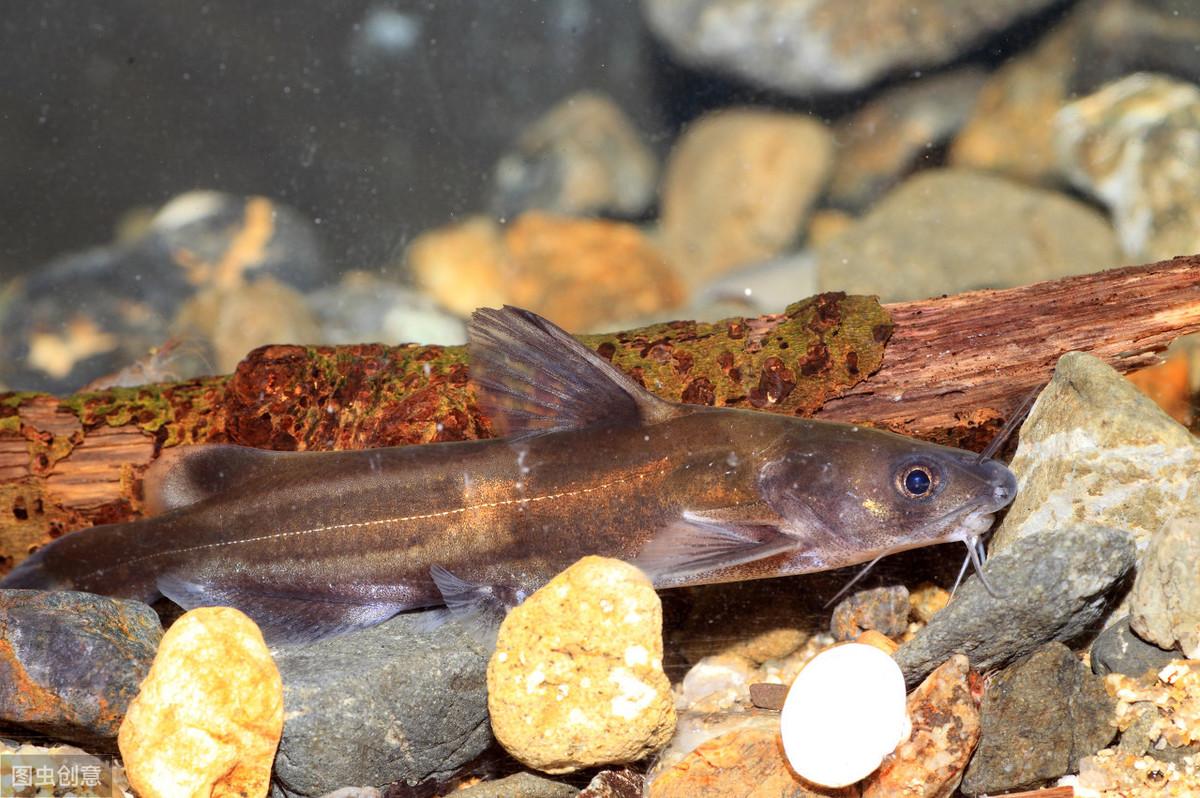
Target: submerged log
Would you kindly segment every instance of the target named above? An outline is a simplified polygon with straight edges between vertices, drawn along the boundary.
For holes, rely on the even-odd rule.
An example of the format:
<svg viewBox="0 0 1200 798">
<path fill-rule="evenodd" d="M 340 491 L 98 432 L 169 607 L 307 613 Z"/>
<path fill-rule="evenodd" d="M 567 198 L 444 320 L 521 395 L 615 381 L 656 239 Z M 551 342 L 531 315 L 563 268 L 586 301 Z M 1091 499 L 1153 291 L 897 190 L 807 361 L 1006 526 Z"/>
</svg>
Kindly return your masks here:
<svg viewBox="0 0 1200 798">
<path fill-rule="evenodd" d="M 911 435 L 970 448 L 981 447 L 1034 387 L 1046 381 L 1058 357 L 1068 350 L 1088 350 L 1124 372 L 1145 366 L 1177 336 L 1200 331 L 1200 255 L 1015 288 L 882 306 L 873 298 L 825 294 L 791 305 L 784 313 L 715 323 L 675 322 L 581 339 L 662 397 L 690 403 L 740 407 L 883 426 Z M 362 345 L 337 347 L 269 346 L 251 352 L 232 375 L 58 397 L 20 393 L 0 394 L 0 574 L 38 545 L 71 529 L 132 518 L 141 512 L 141 476 L 163 447 L 212 441 L 286 450 L 342 449 L 483 438 L 492 434 L 468 384 L 468 355 L 463 347 Z"/>
</svg>

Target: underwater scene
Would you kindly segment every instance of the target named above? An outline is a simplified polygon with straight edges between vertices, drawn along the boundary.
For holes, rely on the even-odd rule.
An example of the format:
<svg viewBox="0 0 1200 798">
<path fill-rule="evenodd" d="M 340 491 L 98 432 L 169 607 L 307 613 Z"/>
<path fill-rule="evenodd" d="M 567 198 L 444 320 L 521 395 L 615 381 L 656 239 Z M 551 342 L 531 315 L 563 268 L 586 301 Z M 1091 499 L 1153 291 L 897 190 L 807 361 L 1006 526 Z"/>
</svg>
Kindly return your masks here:
<svg viewBox="0 0 1200 798">
<path fill-rule="evenodd" d="M 299 0 L 39 1 L 0 11 L 0 798 L 987 798 L 1135 798 L 1200 794 L 1200 1 L 1180 0 Z"/>
</svg>

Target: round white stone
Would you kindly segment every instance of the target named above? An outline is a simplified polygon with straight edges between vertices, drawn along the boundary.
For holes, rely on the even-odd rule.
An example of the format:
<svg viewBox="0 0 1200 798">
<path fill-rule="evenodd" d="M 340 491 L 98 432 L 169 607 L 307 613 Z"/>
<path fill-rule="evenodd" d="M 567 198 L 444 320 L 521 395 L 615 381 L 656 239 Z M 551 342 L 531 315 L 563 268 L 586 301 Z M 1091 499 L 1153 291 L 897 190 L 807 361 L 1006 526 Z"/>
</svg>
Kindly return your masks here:
<svg viewBox="0 0 1200 798">
<path fill-rule="evenodd" d="M 880 649 L 865 644 L 849 643 L 826 650 L 814 658 L 798 675 L 789 691 L 781 713 L 781 738 L 786 755 L 794 771 L 808 781 L 828 787 L 841 787 L 856 783 L 874 771 L 882 761 L 911 731 L 906 710 L 906 691 L 903 675 L 894 660 Z"/>
</svg>

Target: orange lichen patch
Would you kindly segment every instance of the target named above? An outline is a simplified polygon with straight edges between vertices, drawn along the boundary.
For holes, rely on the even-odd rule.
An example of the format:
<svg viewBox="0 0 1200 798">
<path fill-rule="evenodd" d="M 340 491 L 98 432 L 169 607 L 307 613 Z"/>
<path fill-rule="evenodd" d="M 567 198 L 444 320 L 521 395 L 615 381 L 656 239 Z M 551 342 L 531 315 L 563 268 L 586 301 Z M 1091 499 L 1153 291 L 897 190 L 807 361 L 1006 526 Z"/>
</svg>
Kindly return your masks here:
<svg viewBox="0 0 1200 798">
<path fill-rule="evenodd" d="M 1192 377 L 1189 358 L 1186 352 L 1180 350 L 1169 355 L 1162 363 L 1130 373 L 1127 378 L 1143 392 L 1152 399 L 1168 414 L 1177 421 L 1186 426 L 1190 426 L 1194 420 L 1193 398 L 1191 388 Z"/>
<path fill-rule="evenodd" d="M 675 765 L 654 778 L 649 787 L 648 798 L 690 798 L 701 795 L 735 796 L 741 798 L 855 798 L 860 794 L 856 787 L 836 789 L 819 787 L 805 783 L 788 768 L 777 731 L 751 727 L 737 730 L 714 738 L 700 745 Z"/>
</svg>

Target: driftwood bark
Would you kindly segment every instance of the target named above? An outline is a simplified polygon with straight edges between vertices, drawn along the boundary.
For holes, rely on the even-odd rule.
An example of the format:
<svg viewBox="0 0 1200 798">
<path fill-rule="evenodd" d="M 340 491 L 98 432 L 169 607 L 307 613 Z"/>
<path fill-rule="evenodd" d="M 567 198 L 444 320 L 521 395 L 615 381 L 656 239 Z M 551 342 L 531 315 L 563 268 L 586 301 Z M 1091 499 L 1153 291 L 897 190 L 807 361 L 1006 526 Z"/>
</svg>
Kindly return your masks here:
<svg viewBox="0 0 1200 798">
<path fill-rule="evenodd" d="M 1124 372 L 1147 365 L 1177 336 L 1200 331 L 1200 255 L 1005 290 L 979 292 L 881 307 L 873 298 L 826 294 L 790 306 L 785 313 L 714 323 L 676 322 L 582 339 L 658 394 L 676 401 L 738 407 L 878 425 L 925 438 L 972 448 L 982 447 L 1031 389 L 1047 380 L 1058 357 L 1069 350 L 1090 351 Z M 165 446 L 220 440 L 274 449 L 358 448 L 487 437 L 491 430 L 469 387 L 467 354 L 461 347 L 363 345 L 340 347 L 267 346 L 249 354 L 233 375 L 56 398 L 37 394 L 0 394 L 0 574 L 42 542 L 72 529 L 135 517 L 141 510 L 141 474 Z"/>
</svg>

